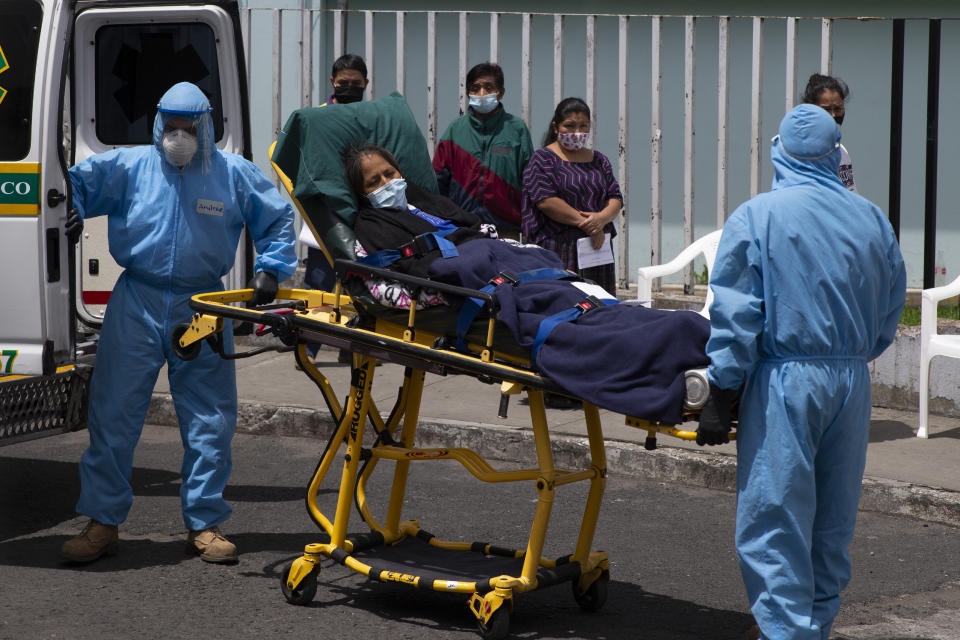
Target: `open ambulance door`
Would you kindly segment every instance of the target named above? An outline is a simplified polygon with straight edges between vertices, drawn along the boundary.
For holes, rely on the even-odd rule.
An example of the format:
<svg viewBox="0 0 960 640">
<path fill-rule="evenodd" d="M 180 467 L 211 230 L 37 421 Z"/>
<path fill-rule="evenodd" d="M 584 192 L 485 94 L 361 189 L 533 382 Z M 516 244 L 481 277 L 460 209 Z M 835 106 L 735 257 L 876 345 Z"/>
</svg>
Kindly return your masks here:
<svg viewBox="0 0 960 640">
<path fill-rule="evenodd" d="M 211 100 L 215 142 L 220 149 L 250 157 L 246 76 L 236 3 L 144 2 L 116 2 L 78 1 L 74 40 L 73 105 L 74 139 L 72 163 L 77 163 L 94 154 L 123 146 L 151 144 L 157 103 L 164 92 L 177 82 L 188 81 L 197 85 Z M 99 326 L 111 291 L 121 270 L 109 255 L 106 216 L 86 220 L 77 258 L 80 291 L 76 309 L 83 322 L 94 327 Z M 227 276 L 225 286 L 230 289 L 243 288 L 249 279 L 247 242 L 243 240 L 233 271 Z"/>
<path fill-rule="evenodd" d="M 61 124 L 71 19 L 53 0 L 5 0 L 0 3 L 0 284 L 0 444 L 68 430 L 84 419 L 83 408 L 88 371 L 75 367 L 71 266 L 74 251 L 62 234 L 69 205 L 69 189 L 62 143 Z"/>
</svg>

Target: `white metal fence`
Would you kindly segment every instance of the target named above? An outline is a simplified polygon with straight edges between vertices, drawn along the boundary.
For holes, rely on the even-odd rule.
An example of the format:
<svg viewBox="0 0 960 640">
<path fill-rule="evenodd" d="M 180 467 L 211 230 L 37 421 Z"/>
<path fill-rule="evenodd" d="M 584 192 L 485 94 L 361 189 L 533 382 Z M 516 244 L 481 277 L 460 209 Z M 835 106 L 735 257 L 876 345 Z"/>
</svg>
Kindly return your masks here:
<svg viewBox="0 0 960 640">
<path fill-rule="evenodd" d="M 425 104 L 425 134 L 431 153 L 438 137 L 439 114 L 447 123 L 466 108 L 465 75 L 470 66 L 484 59 L 500 63 L 511 79 L 519 75 L 520 115 L 531 128 L 535 90 L 548 77 L 554 105 L 567 95 L 572 67 L 583 70 L 583 98 L 592 107 L 595 133 L 598 115 L 616 104 L 616 168 L 626 205 L 618 224 L 618 280 L 621 287 L 628 284 L 631 265 L 630 220 L 642 220 L 647 198 L 632 182 L 645 182 L 631 167 L 631 145 L 636 153 L 638 134 L 629 133 L 649 128 L 649 148 L 642 154 L 649 163 L 649 264 L 659 264 L 663 256 L 664 210 L 664 120 L 682 118 L 682 246 L 694 241 L 696 196 L 715 201 L 715 216 L 696 233 L 700 236 L 722 225 L 730 210 L 731 165 L 737 168 L 737 181 L 746 176 L 749 185 L 737 185 L 737 202 L 762 190 L 765 111 L 772 122 L 779 102 L 787 111 L 796 103 L 798 84 L 806 81 L 798 75 L 799 47 L 806 61 L 806 72 L 832 73 L 834 20 L 798 18 L 540 14 L 324 10 L 308 9 L 243 9 L 241 15 L 252 87 L 270 86 L 272 99 L 271 135 L 275 137 L 291 108 L 318 104 L 315 92 L 325 96 L 327 64 L 347 50 L 364 55 L 369 74 L 368 100 L 394 89 Z M 731 84 L 737 83 L 736 101 L 749 103 L 749 150 L 731 160 Z M 669 36 L 671 75 L 676 73 L 676 29 L 671 25 L 671 37 L 664 33 L 665 25 L 682 23 L 682 106 L 664 88 L 664 54 Z M 271 44 L 270 82 L 266 82 L 250 59 L 250 43 L 262 41 L 268 15 Z M 697 80 L 697 57 L 708 59 L 715 94 L 697 104 L 696 89 L 705 83 Z M 771 59 L 783 75 L 784 95 L 774 99 L 763 74 L 770 73 Z M 695 178 L 696 156 L 715 157 L 716 179 Z M 744 50 L 746 32 L 749 36 L 749 65 L 731 61 L 731 46 Z M 695 141 L 698 124 L 715 109 L 715 118 L 708 128 L 710 139 Z M 648 87 L 650 104 L 631 107 L 631 96 Z M 604 90 L 603 110 L 598 103 L 598 81 L 616 90 L 616 102 Z M 287 105 L 282 97 L 291 91 L 286 82 L 297 84 L 297 104 Z M 684 273 L 684 288 L 691 289 L 695 278 L 692 266 Z M 649 86 L 636 61 L 649 61 Z M 612 25 L 615 20 L 616 53 L 610 56 Z M 776 32 L 774 52 L 763 40 Z M 814 51 L 818 49 L 819 67 L 810 69 Z M 547 22 L 552 22 L 552 38 L 543 37 Z M 552 74 L 544 73 L 544 60 L 552 61 Z M 716 24 L 716 33 L 707 35 L 703 26 Z M 698 41 L 709 40 L 709 48 L 698 51 Z M 741 130 L 745 124 L 741 109 L 736 115 Z M 424 58 L 410 56 L 414 44 Z M 457 61 L 455 77 L 450 68 L 453 55 Z M 283 40 L 296 37 L 296 48 Z M 598 31 L 598 20 L 604 21 L 603 34 Z M 299 71 L 291 77 L 291 65 Z"/>
</svg>

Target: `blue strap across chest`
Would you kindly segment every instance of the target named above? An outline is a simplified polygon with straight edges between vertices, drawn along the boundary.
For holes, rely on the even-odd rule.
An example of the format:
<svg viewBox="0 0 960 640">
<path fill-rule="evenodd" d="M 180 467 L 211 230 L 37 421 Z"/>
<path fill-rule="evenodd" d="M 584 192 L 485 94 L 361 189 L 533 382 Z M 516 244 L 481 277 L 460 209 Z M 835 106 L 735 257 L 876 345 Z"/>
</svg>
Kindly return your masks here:
<svg viewBox="0 0 960 640">
<path fill-rule="evenodd" d="M 584 314 L 599 307 L 616 304 L 620 301 L 613 299 L 606 299 L 602 300 L 590 295 L 588 298 L 575 306 L 547 317 L 540 324 L 531 349 L 532 361 L 536 362 L 537 354 L 554 328 L 562 322 L 574 321 Z"/>
<path fill-rule="evenodd" d="M 358 259 L 362 263 L 377 267 L 384 268 L 405 257 L 418 257 L 434 250 L 439 249 L 443 258 L 451 258 L 459 255 L 458 251 L 453 242 L 444 238 L 458 228 L 453 226 L 448 228 L 434 232 L 425 233 L 415 237 L 412 241 L 396 249 L 383 250 Z"/>
<path fill-rule="evenodd" d="M 506 283 L 516 286 L 524 282 L 554 280 L 577 277 L 572 272 L 557 268 L 546 267 L 525 271 L 518 274 L 514 274 L 505 271 L 493 279 L 485 286 L 479 290 L 486 293 L 491 292 L 499 286 Z M 486 303 L 483 299 L 476 298 L 468 298 L 461 308 L 456 329 L 456 345 L 458 349 L 467 350 L 466 337 L 470 326 Z"/>
<path fill-rule="evenodd" d="M 417 216 L 425 220 L 435 226 L 440 231 L 457 229 L 456 225 L 451 221 L 430 214 L 410 205 L 408 211 L 412 214 Z"/>
</svg>

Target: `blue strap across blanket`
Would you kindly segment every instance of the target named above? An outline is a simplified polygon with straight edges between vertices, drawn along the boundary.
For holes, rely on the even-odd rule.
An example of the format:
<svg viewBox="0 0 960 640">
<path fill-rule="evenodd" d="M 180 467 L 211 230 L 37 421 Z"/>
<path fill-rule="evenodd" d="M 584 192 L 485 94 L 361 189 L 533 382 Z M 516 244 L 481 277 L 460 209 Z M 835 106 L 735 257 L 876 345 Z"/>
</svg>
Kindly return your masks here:
<svg viewBox="0 0 960 640">
<path fill-rule="evenodd" d="M 525 271 L 515 274 L 505 271 L 490 281 L 491 282 L 479 290 L 488 294 L 502 284 L 507 283 L 516 286 L 525 282 L 548 280 L 555 280 L 576 277 L 573 273 L 564 269 L 545 267 Z M 458 349 L 467 350 L 466 337 L 470 326 L 486 303 L 483 299 L 476 298 L 470 298 L 462 305 L 456 329 L 456 345 Z"/>
<path fill-rule="evenodd" d="M 615 299 L 602 300 L 590 295 L 587 299 L 573 307 L 549 316 L 541 321 L 531 349 L 532 359 L 535 363 L 539 351 L 555 327 L 560 323 L 574 321 L 584 314 L 600 306 L 608 306 L 620 302 Z"/>
</svg>

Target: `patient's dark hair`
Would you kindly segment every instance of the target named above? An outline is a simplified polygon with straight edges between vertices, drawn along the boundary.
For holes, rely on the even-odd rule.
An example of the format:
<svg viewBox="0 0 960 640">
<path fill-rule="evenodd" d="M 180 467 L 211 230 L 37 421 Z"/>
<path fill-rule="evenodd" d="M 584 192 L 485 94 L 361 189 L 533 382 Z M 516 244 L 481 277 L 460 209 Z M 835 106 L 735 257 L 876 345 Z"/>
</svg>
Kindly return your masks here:
<svg viewBox="0 0 960 640">
<path fill-rule="evenodd" d="M 351 145 L 343 153 L 343 161 L 346 180 L 352 191 L 358 196 L 365 197 L 361 162 L 363 157 L 374 154 L 380 155 L 400 173 L 402 173 L 395 157 L 385 148 L 370 142 L 364 142 Z"/>
<path fill-rule="evenodd" d="M 367 68 L 362 57 L 354 54 L 345 54 L 338 58 L 332 66 L 331 77 L 335 77 L 338 72 L 348 69 L 357 71 L 361 73 L 364 79 L 367 79 Z"/>
</svg>

